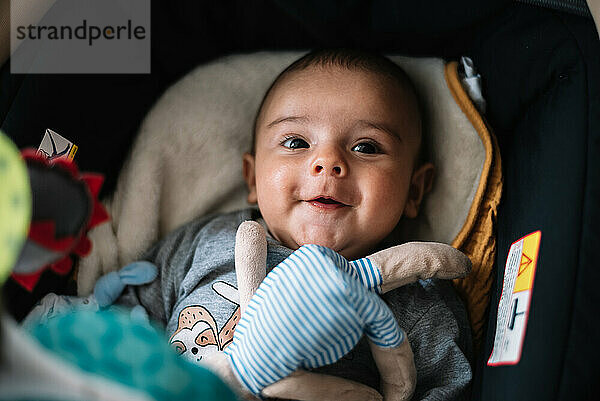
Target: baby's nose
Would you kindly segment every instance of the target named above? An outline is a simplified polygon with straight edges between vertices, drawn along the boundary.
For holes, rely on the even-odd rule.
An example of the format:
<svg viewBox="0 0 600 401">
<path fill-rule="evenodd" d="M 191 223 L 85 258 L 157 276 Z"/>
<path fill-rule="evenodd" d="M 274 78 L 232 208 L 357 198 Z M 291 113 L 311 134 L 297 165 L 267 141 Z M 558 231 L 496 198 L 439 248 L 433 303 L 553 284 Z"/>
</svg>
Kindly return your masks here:
<svg viewBox="0 0 600 401">
<path fill-rule="evenodd" d="M 335 166 L 331 169 L 335 176 L 336 175 L 341 175 L 342 171 L 342 170 L 341 166 Z M 321 173 L 321 172 L 326 169 L 321 165 L 316 165 L 315 168 L 315 172 L 317 173 Z"/>
<path fill-rule="evenodd" d="M 343 159 L 338 155 L 334 153 L 321 155 L 313 161 L 311 168 L 313 175 L 322 175 L 322 174 L 335 176 L 340 177 L 346 176 L 348 169 L 347 165 Z"/>
</svg>

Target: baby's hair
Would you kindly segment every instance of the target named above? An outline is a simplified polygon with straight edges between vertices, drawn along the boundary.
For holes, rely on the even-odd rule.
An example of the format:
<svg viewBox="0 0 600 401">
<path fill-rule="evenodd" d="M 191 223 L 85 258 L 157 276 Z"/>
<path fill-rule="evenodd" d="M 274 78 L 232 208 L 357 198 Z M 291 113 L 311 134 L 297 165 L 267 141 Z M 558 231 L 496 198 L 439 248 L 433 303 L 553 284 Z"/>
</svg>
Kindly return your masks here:
<svg viewBox="0 0 600 401">
<path fill-rule="evenodd" d="M 412 98 L 417 112 L 418 125 L 422 131 L 422 111 L 421 103 L 414 85 L 410 78 L 402 68 L 385 56 L 376 53 L 355 49 L 338 48 L 334 49 L 319 49 L 310 52 L 292 63 L 277 76 L 264 95 L 254 121 L 254 130 L 252 138 L 252 153 L 255 154 L 255 140 L 258 121 L 265 102 L 274 88 L 288 76 L 294 72 L 301 71 L 311 67 L 320 67 L 324 68 L 337 67 L 352 70 L 361 70 L 384 76 L 393 80 Z M 425 153 L 423 135 L 416 162 L 417 166 L 425 162 Z"/>
</svg>

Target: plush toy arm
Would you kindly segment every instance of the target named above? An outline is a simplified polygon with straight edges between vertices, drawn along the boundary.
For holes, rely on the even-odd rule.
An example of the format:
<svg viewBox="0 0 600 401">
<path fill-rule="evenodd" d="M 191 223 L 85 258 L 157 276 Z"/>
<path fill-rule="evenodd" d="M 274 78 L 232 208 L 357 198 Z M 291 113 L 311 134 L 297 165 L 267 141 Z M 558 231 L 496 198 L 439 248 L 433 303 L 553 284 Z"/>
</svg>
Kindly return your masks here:
<svg viewBox="0 0 600 401">
<path fill-rule="evenodd" d="M 413 353 L 407 338 L 398 347 L 390 348 L 384 348 L 377 345 L 369 339 L 370 348 L 381 378 L 381 387 L 385 401 L 401 401 L 410 399 L 414 391 L 416 384 L 416 370 Z"/>
<path fill-rule="evenodd" d="M 310 372 L 302 370 L 298 370 L 287 377 L 263 389 L 262 395 L 270 398 L 285 399 L 291 399 L 305 401 L 382 401 L 383 398 L 380 393 L 370 387 L 354 381 L 330 375 Z"/>
<path fill-rule="evenodd" d="M 471 262 L 463 253 L 448 245 L 442 243 L 428 242 L 410 242 L 405 244 L 388 248 L 364 258 L 348 262 L 338 254 L 338 266 L 344 271 L 357 279 L 368 289 L 379 293 L 383 293 L 416 281 L 420 279 L 438 278 L 443 279 L 452 279 L 465 276 L 471 269 Z"/>
<path fill-rule="evenodd" d="M 265 397 L 280 399 L 290 399 L 302 401 L 382 401 L 383 397 L 375 389 L 357 382 L 329 375 L 310 372 L 303 370 L 297 370 L 288 376 L 264 388 L 260 394 Z M 228 357 L 223 353 L 219 352 L 208 355 L 205 359 L 206 366 L 221 378 L 245 400 L 259 400 L 256 396 L 246 389 L 238 380 L 234 374 Z"/>
<path fill-rule="evenodd" d="M 236 234 L 235 253 L 235 257 L 236 275 L 240 300 L 240 309 L 243 314 L 248 303 L 258 287 L 265 277 L 266 273 L 267 246 L 265 230 L 258 222 L 252 221 L 245 221 L 240 225 Z"/>
<path fill-rule="evenodd" d="M 468 257 L 461 252 L 450 246 L 442 243 L 426 242 L 410 242 L 380 251 L 365 258 L 371 261 L 373 265 L 377 267 L 381 276 L 381 286 L 380 291 L 383 293 L 416 281 L 422 279 L 438 278 L 443 279 L 452 279 L 466 276 L 470 272 L 472 265 Z"/>
</svg>

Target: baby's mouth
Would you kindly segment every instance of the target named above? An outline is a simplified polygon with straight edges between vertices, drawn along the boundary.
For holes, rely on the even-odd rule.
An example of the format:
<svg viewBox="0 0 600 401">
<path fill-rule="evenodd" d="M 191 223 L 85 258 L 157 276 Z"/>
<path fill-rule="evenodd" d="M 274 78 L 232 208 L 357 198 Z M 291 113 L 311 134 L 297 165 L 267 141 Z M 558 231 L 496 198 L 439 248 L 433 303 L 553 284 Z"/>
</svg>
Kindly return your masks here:
<svg viewBox="0 0 600 401">
<path fill-rule="evenodd" d="M 349 206 L 333 198 L 324 196 L 320 196 L 313 199 L 306 201 L 311 205 L 322 209 L 329 210 L 337 209 Z"/>
</svg>

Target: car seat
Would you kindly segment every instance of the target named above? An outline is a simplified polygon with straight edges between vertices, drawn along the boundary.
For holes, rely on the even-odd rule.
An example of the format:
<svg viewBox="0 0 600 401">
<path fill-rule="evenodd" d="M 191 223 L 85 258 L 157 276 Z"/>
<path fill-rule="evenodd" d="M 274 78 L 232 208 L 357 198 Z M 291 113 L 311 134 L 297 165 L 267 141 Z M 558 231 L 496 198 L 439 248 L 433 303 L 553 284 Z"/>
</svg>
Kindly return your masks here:
<svg viewBox="0 0 600 401">
<path fill-rule="evenodd" d="M 0 119 L 3 128 L 19 147 L 36 146 L 47 126 L 56 130 L 90 151 L 77 154 L 82 170 L 103 171 L 107 176 L 105 191 L 111 190 L 139 124 L 153 102 L 166 87 L 197 64 L 231 52 L 273 48 L 284 49 L 332 45 L 361 46 L 391 53 L 419 55 L 431 54 L 451 59 L 463 55 L 471 56 L 482 75 L 484 94 L 488 102 L 487 120 L 497 136 L 502 157 L 505 188 L 497 218 L 496 278 L 492 291 L 486 338 L 476 363 L 472 399 L 524 399 L 592 399 L 599 394 L 597 361 L 600 355 L 592 340 L 600 336 L 600 326 L 593 317 L 599 299 L 594 287 L 599 274 L 592 250 L 600 238 L 600 187 L 600 46 L 592 18 L 565 11 L 568 7 L 556 9 L 509 1 L 478 2 L 474 1 L 398 4 L 385 1 L 345 3 L 332 7 L 287 1 L 264 1 L 257 5 L 238 2 L 233 10 L 221 5 L 187 5 L 156 1 L 152 3 L 153 35 L 165 41 L 153 41 L 152 74 L 145 76 L 10 76 L 8 64 L 3 65 L 0 80 Z M 487 366 L 495 335 L 497 311 L 508 253 L 514 241 L 537 230 L 542 232 L 528 322 L 520 361 L 515 365 Z M 22 315 L 40 294 L 29 294 L 9 285 L 5 292 L 14 315 Z M 45 282 L 53 290 L 64 285 L 65 280 L 50 275 Z"/>
</svg>

